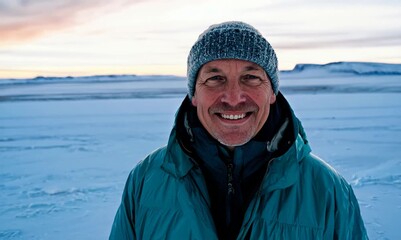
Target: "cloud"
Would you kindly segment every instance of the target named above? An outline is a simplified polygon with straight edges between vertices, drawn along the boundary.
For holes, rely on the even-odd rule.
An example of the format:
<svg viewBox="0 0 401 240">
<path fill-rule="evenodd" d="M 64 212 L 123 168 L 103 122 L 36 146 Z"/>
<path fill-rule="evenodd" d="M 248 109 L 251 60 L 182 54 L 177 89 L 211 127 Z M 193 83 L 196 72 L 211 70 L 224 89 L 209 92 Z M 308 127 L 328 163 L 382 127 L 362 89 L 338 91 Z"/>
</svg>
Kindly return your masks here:
<svg viewBox="0 0 401 240">
<path fill-rule="evenodd" d="M 117 0 L 113 1 L 103 0 L 61 0 L 57 1 L 51 0 L 0 0 L 0 44 L 6 44 L 24 41 L 47 34 L 51 32 L 57 31 L 80 24 L 81 24 L 97 14 L 101 14 L 106 10 L 111 11 L 139 1 L 137 0 Z"/>
</svg>

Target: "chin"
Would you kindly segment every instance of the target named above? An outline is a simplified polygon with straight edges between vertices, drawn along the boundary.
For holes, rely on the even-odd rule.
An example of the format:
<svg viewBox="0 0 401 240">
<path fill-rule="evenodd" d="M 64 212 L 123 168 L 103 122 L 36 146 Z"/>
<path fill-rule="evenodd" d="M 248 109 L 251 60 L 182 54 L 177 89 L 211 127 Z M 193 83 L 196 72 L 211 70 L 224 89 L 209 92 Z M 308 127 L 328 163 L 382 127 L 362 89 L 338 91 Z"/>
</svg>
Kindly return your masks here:
<svg viewBox="0 0 401 240">
<path fill-rule="evenodd" d="M 234 140 L 221 139 L 217 138 L 218 141 L 223 145 L 229 147 L 227 148 L 232 148 L 244 145 L 245 144 L 250 141 L 251 138 L 244 139 L 233 141 Z"/>
</svg>

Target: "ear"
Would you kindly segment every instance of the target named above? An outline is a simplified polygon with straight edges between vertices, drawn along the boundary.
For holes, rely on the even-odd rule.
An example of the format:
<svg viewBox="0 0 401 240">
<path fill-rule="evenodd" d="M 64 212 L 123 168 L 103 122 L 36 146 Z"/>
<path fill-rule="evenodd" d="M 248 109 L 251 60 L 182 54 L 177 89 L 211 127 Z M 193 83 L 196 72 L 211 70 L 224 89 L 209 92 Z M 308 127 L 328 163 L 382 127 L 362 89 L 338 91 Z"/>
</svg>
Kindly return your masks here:
<svg viewBox="0 0 401 240">
<path fill-rule="evenodd" d="M 196 107 L 197 107 L 197 102 L 196 93 L 192 96 L 192 100 L 191 101 L 193 106 Z"/>
<path fill-rule="evenodd" d="M 274 93 L 270 96 L 269 100 L 270 104 L 271 104 L 275 103 L 276 99 L 276 95 Z"/>
</svg>

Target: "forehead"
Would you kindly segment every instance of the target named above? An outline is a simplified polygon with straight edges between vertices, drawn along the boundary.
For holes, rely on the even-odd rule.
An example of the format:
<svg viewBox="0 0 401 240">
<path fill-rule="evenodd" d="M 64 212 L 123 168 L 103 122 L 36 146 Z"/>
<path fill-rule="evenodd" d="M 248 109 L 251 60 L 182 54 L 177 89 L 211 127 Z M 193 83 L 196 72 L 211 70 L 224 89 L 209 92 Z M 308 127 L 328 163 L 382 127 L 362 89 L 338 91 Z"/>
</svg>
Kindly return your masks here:
<svg viewBox="0 0 401 240">
<path fill-rule="evenodd" d="M 243 71 L 249 71 L 256 70 L 265 71 L 262 67 L 255 63 L 249 61 L 234 59 L 219 59 L 221 60 L 216 60 L 208 62 L 209 63 L 204 64 L 200 70 L 200 72 L 218 72 L 223 71 L 228 68 L 235 67 Z"/>
</svg>

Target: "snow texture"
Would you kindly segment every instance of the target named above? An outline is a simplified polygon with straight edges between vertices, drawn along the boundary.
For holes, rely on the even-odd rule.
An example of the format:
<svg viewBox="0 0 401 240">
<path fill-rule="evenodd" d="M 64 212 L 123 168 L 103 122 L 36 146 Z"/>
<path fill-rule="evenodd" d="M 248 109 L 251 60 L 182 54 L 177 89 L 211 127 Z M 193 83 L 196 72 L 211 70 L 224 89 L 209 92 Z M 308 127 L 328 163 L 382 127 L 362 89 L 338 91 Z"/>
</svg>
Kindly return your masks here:
<svg viewBox="0 0 401 240">
<path fill-rule="evenodd" d="M 0 239 L 107 239 L 116 210 L 119 204 L 126 177 L 135 164 L 156 148 L 165 145 L 173 123 L 175 113 L 186 93 L 186 78 L 171 76 L 157 76 L 114 75 L 106 76 L 22 79 L 4 79 L 0 81 Z M 342 62 L 323 65 L 298 65 L 294 70 L 281 73 L 281 90 L 287 98 L 305 127 L 314 153 L 320 156 L 335 168 L 352 184 L 359 202 L 370 239 L 401 239 L 400 223 L 401 215 L 401 64 L 349 63 Z"/>
</svg>

